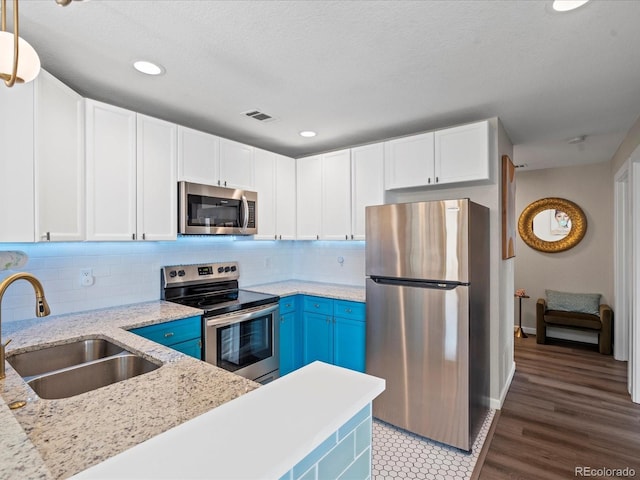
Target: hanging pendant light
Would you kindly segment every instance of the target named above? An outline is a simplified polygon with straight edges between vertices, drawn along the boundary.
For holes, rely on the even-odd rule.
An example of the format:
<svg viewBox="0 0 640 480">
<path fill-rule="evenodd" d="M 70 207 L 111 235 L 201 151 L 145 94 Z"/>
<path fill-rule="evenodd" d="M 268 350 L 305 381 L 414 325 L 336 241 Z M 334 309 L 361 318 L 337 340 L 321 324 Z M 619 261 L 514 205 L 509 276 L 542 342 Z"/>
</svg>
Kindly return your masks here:
<svg viewBox="0 0 640 480">
<path fill-rule="evenodd" d="M 4 80 L 7 87 L 11 87 L 16 83 L 24 83 L 29 82 L 35 79 L 39 73 L 40 69 L 40 60 L 34 48 L 27 42 L 19 36 L 18 7 L 18 0 L 13 0 L 14 10 L 14 33 L 6 32 L 6 0 L 1 0 L 1 20 L 0 43 L 0 78 Z"/>
</svg>

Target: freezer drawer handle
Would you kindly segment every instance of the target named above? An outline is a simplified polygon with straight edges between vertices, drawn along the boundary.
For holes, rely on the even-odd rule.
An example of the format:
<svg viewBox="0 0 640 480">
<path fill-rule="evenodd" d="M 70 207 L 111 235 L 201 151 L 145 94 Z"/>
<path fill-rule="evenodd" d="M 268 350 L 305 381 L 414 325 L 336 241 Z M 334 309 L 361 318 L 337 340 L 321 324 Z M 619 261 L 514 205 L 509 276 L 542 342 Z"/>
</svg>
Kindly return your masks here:
<svg viewBox="0 0 640 480">
<path fill-rule="evenodd" d="M 445 290 L 452 290 L 460 286 L 469 286 L 469 283 L 457 282 L 441 282 L 418 280 L 400 279 L 381 277 L 370 277 L 374 282 L 381 285 L 388 285 L 421 288 Z"/>
</svg>

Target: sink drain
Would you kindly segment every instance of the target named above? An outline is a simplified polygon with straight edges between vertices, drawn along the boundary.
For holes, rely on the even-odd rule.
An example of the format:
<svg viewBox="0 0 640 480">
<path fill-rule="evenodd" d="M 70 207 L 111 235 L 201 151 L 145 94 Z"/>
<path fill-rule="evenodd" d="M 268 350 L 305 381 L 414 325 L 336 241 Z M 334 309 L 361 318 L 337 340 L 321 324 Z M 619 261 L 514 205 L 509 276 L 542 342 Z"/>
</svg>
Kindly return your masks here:
<svg viewBox="0 0 640 480">
<path fill-rule="evenodd" d="M 26 401 L 22 400 L 18 401 L 16 401 L 12 402 L 8 405 L 11 410 L 18 409 L 24 407 L 27 403 Z"/>
</svg>

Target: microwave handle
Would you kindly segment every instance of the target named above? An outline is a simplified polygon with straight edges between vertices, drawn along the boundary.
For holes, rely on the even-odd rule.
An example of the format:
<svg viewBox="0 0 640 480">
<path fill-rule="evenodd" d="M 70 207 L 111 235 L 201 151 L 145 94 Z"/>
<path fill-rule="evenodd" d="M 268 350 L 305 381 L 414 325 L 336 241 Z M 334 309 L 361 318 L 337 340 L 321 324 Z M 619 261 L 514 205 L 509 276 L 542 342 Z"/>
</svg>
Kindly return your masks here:
<svg viewBox="0 0 640 480">
<path fill-rule="evenodd" d="M 243 233 L 246 232 L 247 226 L 248 228 L 249 212 L 248 202 L 245 195 L 242 195 L 243 215 L 242 225 L 241 230 Z"/>
</svg>

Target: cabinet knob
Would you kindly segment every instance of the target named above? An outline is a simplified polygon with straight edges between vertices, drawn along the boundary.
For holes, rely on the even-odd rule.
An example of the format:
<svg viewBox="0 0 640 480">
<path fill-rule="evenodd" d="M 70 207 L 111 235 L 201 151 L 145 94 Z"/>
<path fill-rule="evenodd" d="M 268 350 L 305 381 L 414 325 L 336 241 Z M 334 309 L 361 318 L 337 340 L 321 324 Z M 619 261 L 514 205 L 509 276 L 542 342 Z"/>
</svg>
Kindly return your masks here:
<svg viewBox="0 0 640 480">
<path fill-rule="evenodd" d="M 345 235 L 345 240 L 348 240 L 348 235 Z"/>
<path fill-rule="evenodd" d="M 164 334 L 165 339 L 166 338 L 169 338 L 175 335 L 174 334 L 173 332 L 168 332 Z"/>
<path fill-rule="evenodd" d="M 435 179 L 435 183 L 438 183 L 439 181 L 439 177 L 436 176 Z"/>
<path fill-rule="evenodd" d="M 218 186 L 222 185 L 221 184 L 221 182 L 219 179 L 217 182 Z"/>
<path fill-rule="evenodd" d="M 286 304 L 285 307 L 287 308 L 291 307 L 291 304 Z"/>
<path fill-rule="evenodd" d="M 279 235 L 279 239 L 282 240 L 282 235 Z"/>
<path fill-rule="evenodd" d="M 348 308 L 346 308 L 345 311 L 347 313 L 352 313 L 352 309 Z"/>
<path fill-rule="evenodd" d="M 227 181 L 224 181 L 224 186 L 227 186 Z"/>
<path fill-rule="evenodd" d="M 351 239 L 353 240 L 354 239 L 354 235 L 352 233 L 351 235 Z"/>
<path fill-rule="evenodd" d="M 50 232 L 46 232 L 46 240 L 49 241 L 51 240 L 51 236 Z"/>
<path fill-rule="evenodd" d="M 319 240 L 319 235 L 315 236 L 318 237 L 315 239 Z"/>
<path fill-rule="evenodd" d="M 135 240 L 136 236 L 135 237 L 135 233 L 132 233 L 132 240 Z"/>
<path fill-rule="evenodd" d="M 431 182 L 431 178 L 429 176 L 428 180 L 428 184 L 432 183 Z"/>
<path fill-rule="evenodd" d="M 146 240 L 146 235 L 144 232 L 142 235 L 142 239 L 145 240 Z"/>
<path fill-rule="evenodd" d="M 320 307 L 319 304 L 314 304 L 315 309 L 316 308 L 319 308 Z"/>
<path fill-rule="evenodd" d="M 277 234 L 274 234 L 274 239 L 277 240 Z"/>
</svg>

